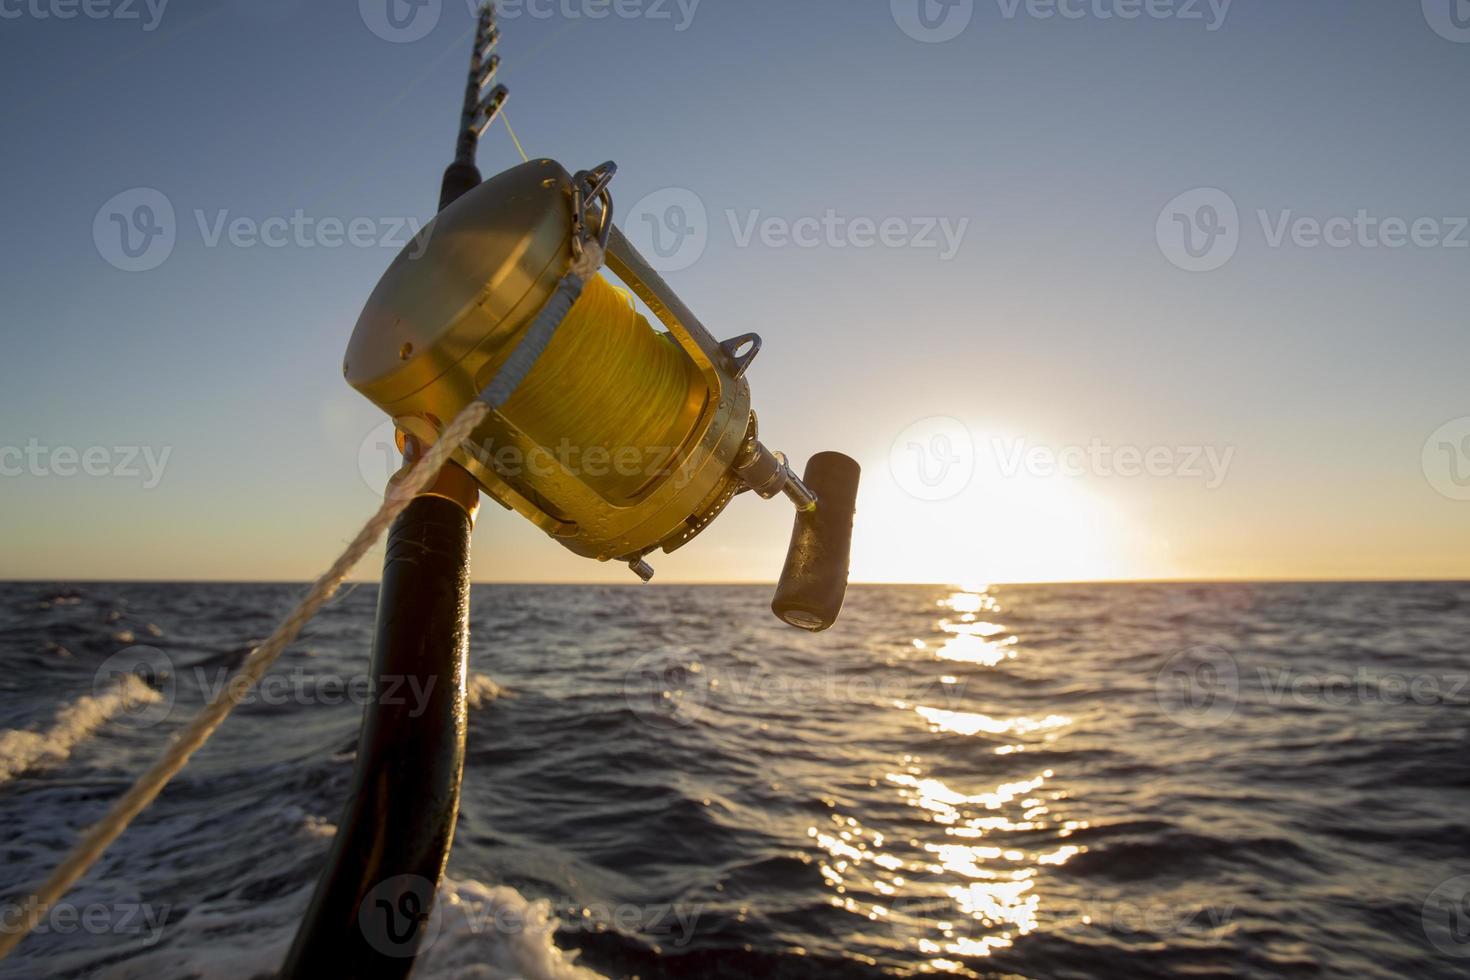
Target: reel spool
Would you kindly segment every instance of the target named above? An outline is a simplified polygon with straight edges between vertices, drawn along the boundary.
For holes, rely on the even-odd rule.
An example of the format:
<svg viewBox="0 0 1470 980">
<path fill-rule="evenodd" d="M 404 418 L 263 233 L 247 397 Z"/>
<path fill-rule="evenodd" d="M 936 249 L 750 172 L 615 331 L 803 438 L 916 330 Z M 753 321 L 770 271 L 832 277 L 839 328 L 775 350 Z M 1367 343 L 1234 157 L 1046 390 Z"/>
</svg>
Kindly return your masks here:
<svg viewBox="0 0 1470 980">
<path fill-rule="evenodd" d="M 760 442 L 745 371 L 761 348 L 755 333 L 718 343 L 612 223 L 611 164 L 574 178 L 555 161 L 540 158 L 518 166 L 470 189 L 447 207 L 396 257 L 370 297 L 351 338 L 343 370 L 350 384 L 392 417 L 400 433 L 426 445 L 497 377 L 582 246 L 580 221 L 596 221 L 608 268 L 652 310 L 668 331 L 659 333 L 634 308 L 630 298 L 601 275 L 594 276 L 515 390 L 453 457 L 491 498 L 523 515 L 572 552 L 598 561 L 623 561 L 646 582 L 654 572 L 645 557 L 659 548 L 669 553 L 696 537 L 739 492 L 753 490 L 765 499 L 784 493 L 797 508 L 796 525 L 773 609 L 787 624 L 814 631 L 833 625 L 845 595 L 858 463 L 838 453 L 813 456 L 804 481 Z"/>
</svg>

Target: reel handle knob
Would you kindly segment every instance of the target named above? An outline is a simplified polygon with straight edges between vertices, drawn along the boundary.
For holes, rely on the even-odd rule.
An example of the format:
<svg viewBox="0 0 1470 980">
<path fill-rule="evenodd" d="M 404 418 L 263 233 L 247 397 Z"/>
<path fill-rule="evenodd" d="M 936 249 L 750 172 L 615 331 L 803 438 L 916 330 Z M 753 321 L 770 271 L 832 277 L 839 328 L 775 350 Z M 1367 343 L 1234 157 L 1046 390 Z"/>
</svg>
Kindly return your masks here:
<svg viewBox="0 0 1470 980">
<path fill-rule="evenodd" d="M 810 458 L 802 481 L 818 498 L 815 509 L 797 513 L 785 564 L 771 607 L 776 616 L 790 625 L 813 632 L 825 630 L 835 622 L 843 604 L 848 579 L 851 539 L 860 466 L 854 459 L 837 452 L 821 452 Z"/>
</svg>

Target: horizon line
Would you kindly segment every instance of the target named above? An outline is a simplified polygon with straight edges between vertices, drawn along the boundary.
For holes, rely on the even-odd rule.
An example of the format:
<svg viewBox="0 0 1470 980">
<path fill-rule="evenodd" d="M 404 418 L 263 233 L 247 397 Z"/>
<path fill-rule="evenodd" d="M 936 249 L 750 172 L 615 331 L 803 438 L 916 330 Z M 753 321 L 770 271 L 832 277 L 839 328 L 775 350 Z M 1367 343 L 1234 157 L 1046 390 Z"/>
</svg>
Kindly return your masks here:
<svg viewBox="0 0 1470 980">
<path fill-rule="evenodd" d="M 1470 576 L 1445 578 L 1397 577 L 1383 578 L 1361 577 L 1318 578 L 1310 577 L 1129 578 L 1104 579 L 987 581 L 982 587 L 1007 586 L 1193 585 L 1378 584 L 1470 584 Z M 0 584 L 79 584 L 232 585 L 310 585 L 315 579 L 135 578 L 85 578 L 27 577 L 23 578 L 0 578 Z M 512 586 L 613 587 L 643 588 L 658 586 L 777 586 L 776 580 L 690 580 L 607 582 L 584 580 L 525 580 L 491 579 L 472 581 L 471 586 L 498 585 Z M 848 586 L 955 588 L 963 587 L 961 583 L 940 581 L 929 582 L 854 580 Z M 377 578 L 348 579 L 343 585 L 377 584 Z"/>
</svg>

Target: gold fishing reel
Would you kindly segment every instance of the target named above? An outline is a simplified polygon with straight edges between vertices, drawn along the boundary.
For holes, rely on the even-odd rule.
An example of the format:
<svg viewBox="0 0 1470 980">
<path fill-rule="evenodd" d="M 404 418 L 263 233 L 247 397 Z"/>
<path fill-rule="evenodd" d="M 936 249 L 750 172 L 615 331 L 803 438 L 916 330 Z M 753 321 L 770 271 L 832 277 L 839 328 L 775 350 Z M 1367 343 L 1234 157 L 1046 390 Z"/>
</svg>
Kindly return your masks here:
<svg viewBox="0 0 1470 980">
<path fill-rule="evenodd" d="M 746 372 L 762 343 L 752 332 L 719 343 L 612 223 L 611 164 L 573 176 L 556 162 L 540 158 L 481 182 L 447 207 L 397 256 L 372 293 L 349 343 L 343 370 L 350 384 L 391 416 L 401 432 L 424 445 L 435 443 L 442 427 L 496 380 L 588 241 L 604 246 L 606 266 L 652 311 L 667 331 L 657 331 L 621 291 L 600 274 L 592 276 L 528 371 L 453 457 L 487 495 L 526 517 L 569 550 L 592 559 L 625 562 L 645 581 L 654 573 L 645 556 L 659 549 L 670 553 L 698 535 L 739 492 L 787 496 L 797 508 L 796 526 L 773 608 L 782 620 L 806 630 L 823 630 L 835 621 L 845 593 L 858 464 L 837 452 L 813 456 L 803 479 L 760 442 Z"/>
</svg>

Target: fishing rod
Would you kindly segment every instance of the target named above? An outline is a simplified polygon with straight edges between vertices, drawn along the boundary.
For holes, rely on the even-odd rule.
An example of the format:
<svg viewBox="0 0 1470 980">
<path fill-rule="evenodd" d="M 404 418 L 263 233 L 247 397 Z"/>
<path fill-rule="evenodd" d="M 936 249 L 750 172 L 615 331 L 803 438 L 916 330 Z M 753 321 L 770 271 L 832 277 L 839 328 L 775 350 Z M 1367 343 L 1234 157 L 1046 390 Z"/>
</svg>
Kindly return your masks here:
<svg viewBox="0 0 1470 980">
<path fill-rule="evenodd" d="M 396 519 L 389 532 L 381 581 L 371 669 L 377 691 L 390 679 L 416 678 L 428 696 L 412 709 L 377 698 L 364 712 L 349 796 L 324 868 L 279 974 L 281 978 L 352 977 L 407 977 L 424 942 L 427 924 L 447 862 L 457 819 L 467 735 L 466 702 L 471 539 L 480 494 L 471 476 L 451 461 Z M 479 9 L 455 155 L 441 179 L 440 213 L 483 181 L 475 161 L 480 138 L 504 105 L 508 92 L 502 84 L 481 95 L 500 67 L 493 5 Z M 398 431 L 407 469 L 422 455 L 423 445 Z"/>
<path fill-rule="evenodd" d="M 551 159 L 532 159 L 483 182 L 475 161 L 478 140 L 506 102 L 504 85 L 482 94 L 499 66 L 494 12 L 480 11 L 454 160 L 443 176 L 439 215 L 396 257 L 372 293 L 351 337 L 344 363 L 346 381 L 391 417 L 410 462 L 477 402 L 489 408 L 433 484 L 394 523 L 385 560 L 373 661 L 375 676 L 436 674 L 430 709 L 410 719 L 401 707 L 371 706 L 362 728 L 352 793 L 329 858 L 281 976 L 406 976 L 422 943 L 452 840 L 465 747 L 464 685 L 468 630 L 470 533 L 480 492 L 526 518 L 578 556 L 623 563 L 645 583 L 654 575 L 648 556 L 689 544 L 739 493 L 787 497 L 795 507 L 794 528 L 771 609 L 791 626 L 817 632 L 834 624 L 844 600 L 859 466 L 840 452 L 818 453 L 800 477 L 761 441 L 746 373 L 762 346 L 755 332 L 718 342 L 613 223 L 612 162 L 574 174 Z M 597 269 L 602 261 L 663 323 L 658 332 Z"/>
</svg>

